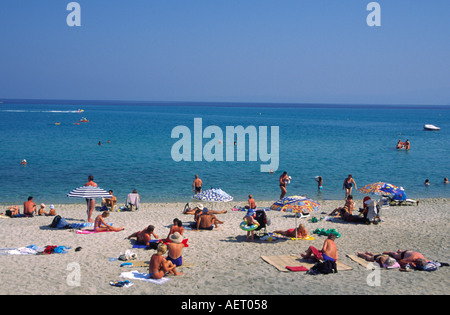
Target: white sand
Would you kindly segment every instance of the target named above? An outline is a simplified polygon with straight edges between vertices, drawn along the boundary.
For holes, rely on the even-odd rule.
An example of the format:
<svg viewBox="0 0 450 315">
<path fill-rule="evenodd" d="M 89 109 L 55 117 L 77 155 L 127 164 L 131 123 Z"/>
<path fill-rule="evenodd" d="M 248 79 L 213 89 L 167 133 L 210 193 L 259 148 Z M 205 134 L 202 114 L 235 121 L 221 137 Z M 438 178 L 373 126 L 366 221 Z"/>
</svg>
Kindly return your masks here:
<svg viewBox="0 0 450 315">
<path fill-rule="evenodd" d="M 299 254 L 305 251 L 310 244 L 320 249 L 325 238 L 317 236 L 314 241 L 245 242 L 245 232 L 238 227 L 245 213 L 230 210 L 236 203 L 224 205 L 229 213 L 216 215 L 226 223 L 217 230 L 196 232 L 187 229 L 184 236 L 189 238 L 189 247 L 184 249 L 184 260 L 195 266 L 181 269 L 185 274 L 181 277 L 172 277 L 167 283 L 160 285 L 136 280 L 131 288 L 119 288 L 110 286 L 109 281 L 122 280 L 118 275 L 131 269 L 120 268 L 121 261 L 109 262 L 108 257 L 117 257 L 132 246 L 127 236 L 152 224 L 156 226 L 156 232 L 161 237 L 166 237 L 173 219 L 177 217 L 186 223 L 193 221 L 193 215 L 182 215 L 183 203 L 150 203 L 142 205 L 138 212 L 113 212 L 106 221 L 126 228 L 124 232 L 78 235 L 74 231 L 48 229 L 52 217 L 0 219 L 1 248 L 23 247 L 33 244 L 42 247 L 49 245 L 64 245 L 73 248 L 66 254 L 36 255 L 24 256 L 0 255 L 1 281 L 0 294 L 182 294 L 229 294 L 233 295 L 290 294 L 448 294 L 450 287 L 450 267 L 443 267 L 434 272 L 413 271 L 408 273 L 396 270 L 380 271 L 380 286 L 369 286 L 366 279 L 373 273 L 349 259 L 346 255 L 367 250 L 377 253 L 386 250 L 408 249 L 421 252 L 429 259 L 448 262 L 450 258 L 448 237 L 450 229 L 450 201 L 443 199 L 422 200 L 419 206 L 392 207 L 383 213 L 384 222 L 378 225 L 369 225 L 320 221 L 312 224 L 308 219 L 302 219 L 310 233 L 317 228 L 335 228 L 342 236 L 337 242 L 341 262 L 354 269 L 336 274 L 312 276 L 301 272 L 281 272 L 262 260 L 260 256 Z M 85 204 L 72 205 L 56 205 L 56 211 L 71 223 L 85 220 Z M 269 230 L 294 228 L 294 221 L 292 214 L 270 211 L 266 213 L 271 220 Z M 343 205 L 343 201 L 325 201 L 316 216 L 323 217 L 337 206 Z M 73 280 L 74 269 L 68 268 L 75 264 L 80 266 L 80 286 L 69 285 L 67 280 Z M 139 260 L 148 260 L 155 251 L 151 250 L 133 249 Z M 270 202 L 259 202 L 257 206 L 270 206 Z M 77 253 L 73 250 L 80 245 L 83 249 Z M 144 273 L 148 271 L 144 268 L 136 268 Z M 360 206 L 361 201 L 357 201 L 356 207 Z"/>
</svg>

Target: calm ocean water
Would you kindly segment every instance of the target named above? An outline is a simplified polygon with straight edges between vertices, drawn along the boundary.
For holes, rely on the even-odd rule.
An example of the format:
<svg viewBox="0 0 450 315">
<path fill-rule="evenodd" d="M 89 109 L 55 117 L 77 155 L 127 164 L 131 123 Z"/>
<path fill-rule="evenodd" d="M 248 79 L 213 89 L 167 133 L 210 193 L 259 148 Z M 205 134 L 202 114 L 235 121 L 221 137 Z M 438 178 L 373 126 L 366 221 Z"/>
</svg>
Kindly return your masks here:
<svg viewBox="0 0 450 315">
<path fill-rule="evenodd" d="M 128 193 L 136 188 L 145 202 L 177 201 L 184 202 L 191 201 L 193 176 L 198 173 L 204 184 L 204 188 L 219 187 L 233 196 L 236 201 L 245 201 L 249 192 L 258 200 L 277 200 L 279 196 L 278 177 L 285 169 L 292 178 L 287 195 L 304 194 L 313 199 L 343 199 L 342 183 L 347 174 L 352 174 L 359 188 L 368 183 L 383 181 L 404 187 L 409 198 L 450 197 L 450 184 L 444 186 L 443 177 L 450 177 L 450 107 L 395 107 L 311 105 L 291 106 L 276 104 L 222 104 L 168 103 L 134 104 L 101 102 L 65 103 L 36 102 L 32 103 L 0 103 L 0 142 L 1 152 L 0 175 L 0 203 L 22 204 L 30 194 L 39 203 L 71 203 L 84 201 L 65 197 L 69 191 L 84 184 L 91 173 L 100 187 L 113 190 L 120 203 L 124 203 Z M 171 139 L 171 130 L 178 125 L 188 126 L 193 134 L 195 118 L 202 118 L 204 128 L 210 125 L 217 125 L 225 132 L 226 126 L 279 126 L 279 169 L 273 174 L 260 172 L 261 161 L 229 162 L 184 161 L 176 162 L 171 157 L 172 146 L 178 139 Z M 395 149 L 397 139 L 410 140 L 412 148 L 409 152 Z M 423 131 L 425 122 L 442 127 L 440 132 Z M 314 179 L 318 174 L 324 178 L 324 189 L 319 193 Z M 90 122 L 75 125 L 81 117 L 86 117 Z M 29 161 L 25 167 L 18 164 L 21 158 Z M 427 188 L 423 184 L 426 178 L 432 183 Z M 354 192 L 355 198 L 362 199 L 364 195 Z M 81 114 L 77 109 L 85 109 Z"/>
</svg>

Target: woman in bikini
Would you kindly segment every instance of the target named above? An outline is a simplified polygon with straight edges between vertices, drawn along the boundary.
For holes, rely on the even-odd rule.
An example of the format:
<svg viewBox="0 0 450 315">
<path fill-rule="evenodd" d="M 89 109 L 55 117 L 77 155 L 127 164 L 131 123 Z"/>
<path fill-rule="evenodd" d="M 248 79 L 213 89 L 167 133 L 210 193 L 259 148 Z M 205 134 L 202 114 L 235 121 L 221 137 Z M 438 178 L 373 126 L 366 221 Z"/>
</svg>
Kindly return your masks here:
<svg viewBox="0 0 450 315">
<path fill-rule="evenodd" d="M 105 223 L 104 218 L 108 217 L 109 216 L 109 212 L 108 211 L 104 211 L 102 214 L 97 216 L 94 222 L 94 231 L 98 232 L 107 231 L 115 231 L 115 232 L 124 230 L 124 227 L 112 227 L 112 226 Z"/>
</svg>

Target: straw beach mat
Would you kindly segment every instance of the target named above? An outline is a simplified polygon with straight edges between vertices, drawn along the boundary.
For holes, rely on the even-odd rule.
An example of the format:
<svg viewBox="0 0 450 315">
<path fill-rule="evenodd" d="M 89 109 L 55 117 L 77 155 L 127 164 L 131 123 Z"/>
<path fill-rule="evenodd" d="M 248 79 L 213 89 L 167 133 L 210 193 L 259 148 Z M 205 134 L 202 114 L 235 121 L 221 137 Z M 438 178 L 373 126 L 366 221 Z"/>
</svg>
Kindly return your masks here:
<svg viewBox="0 0 450 315">
<path fill-rule="evenodd" d="M 315 261 L 310 259 L 305 259 L 295 255 L 279 255 L 275 256 L 261 256 L 262 259 L 276 268 L 280 271 L 284 272 L 288 272 L 290 271 L 285 267 L 288 266 L 298 267 L 303 266 L 309 270 L 315 265 Z M 338 261 L 336 263 L 338 271 L 352 270 L 352 268 Z"/>
<path fill-rule="evenodd" d="M 150 261 L 128 261 L 124 263 L 123 262 L 122 267 L 136 268 L 134 267 L 144 267 L 148 268 L 150 263 Z M 183 265 L 182 265 L 176 268 L 192 268 L 194 265 L 194 263 L 184 262 Z"/>
</svg>

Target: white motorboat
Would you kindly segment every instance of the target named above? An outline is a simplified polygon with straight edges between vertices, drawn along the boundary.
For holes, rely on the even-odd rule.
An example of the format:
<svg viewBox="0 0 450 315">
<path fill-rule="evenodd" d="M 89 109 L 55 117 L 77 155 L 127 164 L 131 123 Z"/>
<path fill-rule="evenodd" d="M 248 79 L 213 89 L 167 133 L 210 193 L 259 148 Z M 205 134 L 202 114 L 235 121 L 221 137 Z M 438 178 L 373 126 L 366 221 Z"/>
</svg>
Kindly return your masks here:
<svg viewBox="0 0 450 315">
<path fill-rule="evenodd" d="M 435 131 L 439 131 L 440 129 L 440 128 L 434 125 L 430 124 L 425 124 L 424 126 L 424 130 Z"/>
</svg>

